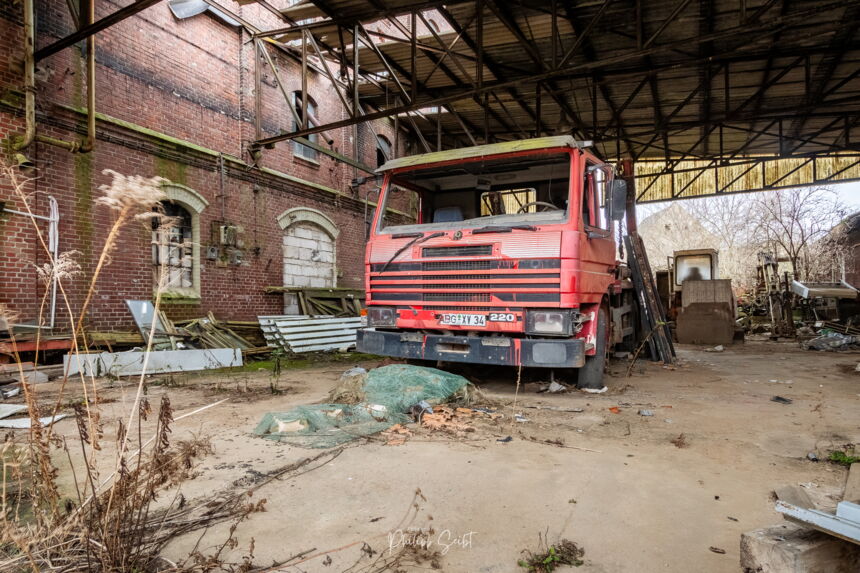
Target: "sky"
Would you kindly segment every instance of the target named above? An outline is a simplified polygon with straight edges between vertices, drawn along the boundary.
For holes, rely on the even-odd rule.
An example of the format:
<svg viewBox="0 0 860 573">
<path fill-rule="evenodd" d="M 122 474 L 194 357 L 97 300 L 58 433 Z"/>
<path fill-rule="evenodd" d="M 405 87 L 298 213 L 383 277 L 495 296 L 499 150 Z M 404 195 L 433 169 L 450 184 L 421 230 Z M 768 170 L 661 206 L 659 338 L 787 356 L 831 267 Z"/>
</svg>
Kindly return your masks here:
<svg viewBox="0 0 860 573">
<path fill-rule="evenodd" d="M 855 211 L 860 210 L 860 182 L 852 182 L 832 186 L 838 194 L 842 202 L 849 206 L 849 211 Z"/>
</svg>

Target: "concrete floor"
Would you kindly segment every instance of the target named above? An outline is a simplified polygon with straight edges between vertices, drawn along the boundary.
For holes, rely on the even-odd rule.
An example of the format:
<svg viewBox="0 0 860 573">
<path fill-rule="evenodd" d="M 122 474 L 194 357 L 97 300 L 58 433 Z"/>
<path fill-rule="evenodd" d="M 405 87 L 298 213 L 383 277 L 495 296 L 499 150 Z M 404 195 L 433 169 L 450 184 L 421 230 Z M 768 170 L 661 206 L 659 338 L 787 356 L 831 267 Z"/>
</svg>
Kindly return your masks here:
<svg viewBox="0 0 860 573">
<path fill-rule="evenodd" d="M 804 484 L 816 500 L 834 504 L 843 486 L 847 470 L 831 463 L 807 461 L 810 450 L 825 458 L 829 450 L 860 441 L 860 375 L 853 372 L 860 355 L 802 351 L 794 344 L 750 341 L 715 354 L 691 347 L 679 348 L 680 366 L 671 369 L 643 362 L 626 378 L 626 362 L 612 362 L 607 394 L 515 394 L 515 372 L 486 372 L 478 385 L 505 415 L 501 420 L 476 422 L 476 431 L 459 438 L 417 428 L 404 446 L 388 446 L 381 439 L 355 441 L 333 460 L 289 479 L 275 480 L 256 491 L 254 499 L 266 498 L 266 511 L 253 514 L 235 531 L 239 544 L 230 556 L 238 561 L 254 539 L 256 564 L 265 565 L 311 549 L 308 560 L 284 571 L 376 571 L 370 563 L 402 539 L 397 531 L 410 526 L 430 530 L 438 567 L 449 572 L 512 572 L 523 549 L 537 549 L 542 534 L 552 542 L 565 537 L 584 547 L 586 564 L 578 572 L 739 571 L 739 540 L 742 532 L 783 521 L 773 508 L 771 491 L 785 484 Z M 349 364 L 340 363 L 284 371 L 276 383 L 282 394 L 271 394 L 271 372 L 251 372 L 174 378 L 169 385 L 149 385 L 149 400 L 154 404 L 161 393 L 169 394 L 177 416 L 225 397 L 228 402 L 176 423 L 174 440 L 192 433 L 210 437 L 216 453 L 202 460 L 196 477 L 182 485 L 182 494 L 191 502 L 204 500 L 221 490 L 239 491 L 266 473 L 318 453 L 248 435 L 264 413 L 322 400 Z M 133 383 L 111 383 L 102 394 L 117 401 L 106 406 L 105 420 L 131 403 Z M 167 555 L 176 560 L 193 548 L 200 534 L 175 539 Z M 225 522 L 207 531 L 200 548 L 215 546 L 225 539 L 230 525 Z M 401 564 L 403 571 L 429 570 L 433 564 L 427 559 L 420 564 Z M 526 408 L 537 405 L 584 409 L 581 413 Z M 61 421 L 58 430 L 74 439 L 74 421 Z M 379 554 L 370 559 L 361 549 L 363 541 Z M 793 400 L 790 405 L 772 402 L 774 394 Z M 513 414 L 522 412 L 530 421 L 513 423 Z M 650 418 L 638 414 L 641 408 L 655 412 Z M 413 507 L 416 488 L 424 495 Z M 712 552 L 710 547 L 725 549 L 725 555 Z M 683 433 L 683 448 L 674 444 Z M 496 440 L 511 435 L 509 444 Z"/>
</svg>

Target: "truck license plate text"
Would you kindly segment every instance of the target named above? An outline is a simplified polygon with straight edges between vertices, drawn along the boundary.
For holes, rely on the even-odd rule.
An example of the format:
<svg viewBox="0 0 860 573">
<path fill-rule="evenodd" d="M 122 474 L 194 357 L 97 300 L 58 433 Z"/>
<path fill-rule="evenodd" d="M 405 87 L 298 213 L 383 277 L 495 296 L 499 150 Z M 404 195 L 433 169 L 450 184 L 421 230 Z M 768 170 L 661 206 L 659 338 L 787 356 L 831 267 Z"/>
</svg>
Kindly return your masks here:
<svg viewBox="0 0 860 573">
<path fill-rule="evenodd" d="M 486 326 L 486 315 L 482 314 L 441 314 L 440 324 L 466 326 Z"/>
</svg>

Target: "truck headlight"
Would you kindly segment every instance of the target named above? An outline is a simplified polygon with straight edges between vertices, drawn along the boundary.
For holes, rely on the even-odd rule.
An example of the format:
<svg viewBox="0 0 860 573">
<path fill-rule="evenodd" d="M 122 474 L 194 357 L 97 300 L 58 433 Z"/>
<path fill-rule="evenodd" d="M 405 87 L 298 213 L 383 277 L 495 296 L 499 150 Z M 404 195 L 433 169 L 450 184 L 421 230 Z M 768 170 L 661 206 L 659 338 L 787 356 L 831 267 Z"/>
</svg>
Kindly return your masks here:
<svg viewBox="0 0 860 573">
<path fill-rule="evenodd" d="M 572 320 L 570 310 L 552 309 L 543 309 L 541 310 L 526 310 L 525 330 L 526 334 L 533 334 L 557 336 L 568 336 L 572 334 Z"/>
<path fill-rule="evenodd" d="M 367 309 L 367 320 L 368 326 L 375 327 L 395 327 L 397 315 L 395 308 L 391 307 L 373 306 L 369 306 Z"/>
</svg>

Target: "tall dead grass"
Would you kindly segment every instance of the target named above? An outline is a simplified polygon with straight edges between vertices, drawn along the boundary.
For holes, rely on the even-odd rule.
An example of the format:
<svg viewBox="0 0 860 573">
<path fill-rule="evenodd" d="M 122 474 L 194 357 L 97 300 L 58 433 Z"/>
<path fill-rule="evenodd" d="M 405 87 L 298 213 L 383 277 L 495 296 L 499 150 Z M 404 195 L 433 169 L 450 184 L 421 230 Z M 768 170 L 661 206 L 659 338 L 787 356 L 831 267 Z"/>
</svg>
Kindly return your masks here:
<svg viewBox="0 0 860 573">
<path fill-rule="evenodd" d="M 191 514 L 177 487 L 190 476 L 196 459 L 212 451 L 205 437 L 184 441 L 171 440 L 174 413 L 167 395 L 155 406 L 143 395 L 145 373 L 138 379 L 133 404 L 110 420 L 104 420 L 97 379 L 83 367 L 75 377 L 64 376 L 57 392 L 42 397 L 37 386 L 24 382 L 24 372 L 17 354 L 22 393 L 31 425 L 27 436 L 8 434 L 0 450 L 3 466 L 2 499 L 0 522 L 0 570 L 67 571 L 103 571 L 210 570 L 229 566 L 220 558 L 221 549 L 213 557 L 198 554 L 185 565 L 176 565 L 159 556 L 166 543 L 179 533 L 231 518 L 240 520 L 260 507 L 248 503 L 225 505 L 219 511 Z M 86 352 L 85 331 L 91 301 L 96 293 L 99 278 L 109 263 L 120 236 L 137 220 L 153 217 L 155 208 L 164 197 L 159 178 L 130 177 L 108 170 L 112 183 L 100 187 L 102 194 L 96 201 L 97 208 L 112 210 L 114 217 L 92 275 L 84 278 L 74 250 L 55 257 L 32 210 L 32 197 L 26 192 L 30 183 L 13 166 L 1 165 L 0 175 L 30 218 L 37 241 L 49 260 L 36 270 L 45 286 L 37 323 L 41 325 L 51 287 L 56 283 L 72 335 L 71 360 L 79 359 Z M 82 397 L 71 410 L 77 428 L 74 437 L 59 436 L 51 423 L 42 424 L 41 416 L 58 414 L 65 407 L 67 395 L 76 390 Z M 86 294 L 80 305 L 74 305 L 66 290 L 72 280 L 86 280 Z M 0 306 L 0 315 L 11 333 L 17 317 L 7 308 Z M 70 476 L 74 492 L 63 491 L 57 483 L 60 476 Z M 166 280 L 163 275 L 154 301 L 157 312 Z M 146 348 L 147 358 L 155 333 L 150 333 Z M 112 447 L 105 447 L 108 433 L 114 437 Z M 107 467 L 113 469 L 105 477 L 100 474 Z M 247 561 L 239 568 L 251 569 Z"/>
</svg>

